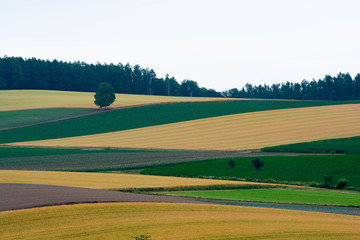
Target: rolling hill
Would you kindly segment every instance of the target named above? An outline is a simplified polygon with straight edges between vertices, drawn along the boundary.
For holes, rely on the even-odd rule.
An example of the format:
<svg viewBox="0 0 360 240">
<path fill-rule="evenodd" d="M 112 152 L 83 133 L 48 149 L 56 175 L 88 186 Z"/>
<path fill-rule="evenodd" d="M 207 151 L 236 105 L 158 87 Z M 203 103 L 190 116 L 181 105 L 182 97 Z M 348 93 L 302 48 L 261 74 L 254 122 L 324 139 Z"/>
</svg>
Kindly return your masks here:
<svg viewBox="0 0 360 240">
<path fill-rule="evenodd" d="M 14 143 L 8 145 L 21 146 L 74 147 L 104 147 L 127 148 L 160 149 L 199 150 L 240 150 L 257 149 L 277 145 L 334 138 L 348 137 L 360 135 L 360 104 L 347 104 L 341 105 L 300 108 L 265 111 L 236 114 L 161 125 L 108 133 L 68 138 Z"/>
</svg>

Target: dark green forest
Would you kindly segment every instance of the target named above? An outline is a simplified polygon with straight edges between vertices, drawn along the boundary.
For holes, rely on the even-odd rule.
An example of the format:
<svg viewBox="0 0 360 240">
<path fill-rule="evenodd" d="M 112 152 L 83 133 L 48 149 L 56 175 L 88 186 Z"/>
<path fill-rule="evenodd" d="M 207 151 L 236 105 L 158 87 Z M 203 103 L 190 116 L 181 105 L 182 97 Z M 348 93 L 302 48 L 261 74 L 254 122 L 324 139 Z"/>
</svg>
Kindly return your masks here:
<svg viewBox="0 0 360 240">
<path fill-rule="evenodd" d="M 74 62 L 53 61 L 36 59 L 37 58 L 24 59 L 20 57 L 6 57 L 0 58 L 0 89 L 34 89 L 53 90 L 76 91 L 95 92 L 100 82 L 108 82 L 113 86 L 116 93 L 139 94 L 154 95 L 216 97 L 239 98 L 293 99 L 306 100 L 360 100 L 360 73 L 353 78 L 347 73 L 340 73 L 336 76 L 327 75 L 322 79 L 309 81 L 304 80 L 300 83 L 289 82 L 269 85 L 253 85 L 248 83 L 240 89 L 235 88 L 222 92 L 218 92 L 213 89 L 208 89 L 204 87 L 199 87 L 197 81 L 185 79 L 180 84 L 175 78 L 168 75 L 164 78 L 158 78 L 154 70 L 147 68 L 143 68 L 138 65 L 132 66 L 128 63 L 126 65 L 120 64 L 88 64 L 80 61 Z"/>
</svg>

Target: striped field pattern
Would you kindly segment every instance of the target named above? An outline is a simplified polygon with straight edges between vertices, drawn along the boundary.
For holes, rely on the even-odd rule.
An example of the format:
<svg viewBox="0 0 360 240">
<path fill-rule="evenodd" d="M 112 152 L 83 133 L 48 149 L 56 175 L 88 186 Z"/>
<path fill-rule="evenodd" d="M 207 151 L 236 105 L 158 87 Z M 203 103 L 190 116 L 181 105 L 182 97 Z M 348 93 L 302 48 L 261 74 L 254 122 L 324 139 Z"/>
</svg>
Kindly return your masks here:
<svg viewBox="0 0 360 240">
<path fill-rule="evenodd" d="M 264 111 L 230 115 L 183 122 L 101 134 L 67 138 L 37 141 L 15 143 L 7 145 L 30 146 L 65 147 L 105 147 L 128 148 L 159 149 L 214 150 L 246 150 L 286 144 L 334 138 L 350 137 L 360 135 L 360 104 L 348 104 L 342 105 L 313 107 Z"/>
<path fill-rule="evenodd" d="M 7 111 L 44 108 L 98 108 L 94 103 L 94 93 L 88 92 L 53 91 L 47 90 L 0 90 L 0 111 Z M 113 108 L 140 105 L 176 102 L 189 102 L 212 101 L 217 101 L 232 100 L 225 98 L 216 98 L 194 97 L 178 97 L 158 96 L 144 95 L 122 94 L 116 94 L 116 101 L 109 107 Z"/>
<path fill-rule="evenodd" d="M 165 188 L 176 187 L 188 187 L 229 185 L 244 186 L 274 186 L 278 184 L 258 183 L 220 180 L 202 179 L 190 178 L 172 177 L 154 176 L 134 174 L 119 174 L 101 173 L 67 172 L 37 171 L 5 170 L 0 170 L 0 183 L 11 183 L 34 184 L 40 184 L 61 186 L 76 187 L 99 189 L 119 189 L 142 188 L 157 188 L 161 187 Z"/>
</svg>

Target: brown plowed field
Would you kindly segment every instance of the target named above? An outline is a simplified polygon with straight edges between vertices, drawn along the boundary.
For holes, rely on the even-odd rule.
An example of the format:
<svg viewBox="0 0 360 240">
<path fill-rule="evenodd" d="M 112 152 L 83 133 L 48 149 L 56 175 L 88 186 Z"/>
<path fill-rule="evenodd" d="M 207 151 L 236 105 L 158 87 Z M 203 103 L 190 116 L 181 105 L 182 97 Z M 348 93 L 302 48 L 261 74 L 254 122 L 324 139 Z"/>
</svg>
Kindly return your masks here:
<svg viewBox="0 0 360 240">
<path fill-rule="evenodd" d="M 161 202 L 184 203 L 199 203 L 199 201 L 177 197 L 172 197 L 152 195 L 146 195 L 131 193 L 82 188 L 45 185 L 27 184 L 0 184 L 0 211 L 4 211 L 11 210 L 38 207 L 46 205 L 53 205 L 71 203 L 98 202 Z"/>
<path fill-rule="evenodd" d="M 294 204 L 260 203 L 213 200 L 201 200 L 189 199 L 178 197 L 174 197 L 151 195 L 138 194 L 122 192 L 111 191 L 92 189 L 71 187 L 44 185 L 30 184 L 0 184 L 0 211 L 6 211 L 20 209 L 39 207 L 46 205 L 55 205 L 75 203 L 104 202 L 157 202 L 180 203 L 196 203 L 207 204 L 234 205 L 243 206 L 281 209 L 331 213 L 360 216 L 360 209 L 347 207 L 323 206 L 302 205 Z"/>
</svg>

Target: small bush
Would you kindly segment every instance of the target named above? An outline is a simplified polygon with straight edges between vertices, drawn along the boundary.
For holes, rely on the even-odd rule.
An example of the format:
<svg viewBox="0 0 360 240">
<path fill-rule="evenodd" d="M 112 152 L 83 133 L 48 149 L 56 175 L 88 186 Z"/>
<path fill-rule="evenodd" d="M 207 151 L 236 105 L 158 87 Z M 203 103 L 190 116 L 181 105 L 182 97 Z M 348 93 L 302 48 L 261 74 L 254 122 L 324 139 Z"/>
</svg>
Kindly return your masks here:
<svg viewBox="0 0 360 240">
<path fill-rule="evenodd" d="M 333 181 L 333 177 L 332 175 L 328 175 L 324 177 L 324 182 L 323 186 L 326 188 L 330 188 L 331 187 L 332 179 Z"/>
<path fill-rule="evenodd" d="M 132 238 L 134 238 L 136 240 L 152 240 L 151 235 L 146 235 L 142 234 L 137 236 L 132 236 Z"/>
<path fill-rule="evenodd" d="M 236 167 L 235 166 L 235 164 L 234 160 L 232 160 L 228 162 L 228 166 L 232 168 Z"/>
<path fill-rule="evenodd" d="M 322 185 L 317 182 L 313 181 L 308 184 L 308 185 L 312 187 L 319 187 Z"/>
<path fill-rule="evenodd" d="M 342 178 L 342 179 L 339 180 L 337 185 L 336 188 L 341 189 L 345 188 L 348 184 L 348 181 L 347 180 Z"/>
</svg>

